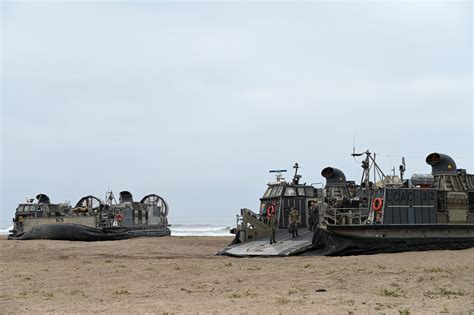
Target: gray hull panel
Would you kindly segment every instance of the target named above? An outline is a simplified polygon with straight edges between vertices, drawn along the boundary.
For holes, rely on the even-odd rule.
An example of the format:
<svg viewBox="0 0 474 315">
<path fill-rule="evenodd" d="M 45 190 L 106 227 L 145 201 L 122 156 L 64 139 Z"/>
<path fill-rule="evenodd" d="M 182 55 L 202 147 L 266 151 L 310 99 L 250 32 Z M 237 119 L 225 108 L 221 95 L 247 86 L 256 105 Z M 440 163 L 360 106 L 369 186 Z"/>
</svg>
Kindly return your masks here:
<svg viewBox="0 0 474 315">
<path fill-rule="evenodd" d="M 263 238 L 243 243 L 232 245 L 218 252 L 217 255 L 225 255 L 239 257 L 258 257 L 281 256 L 287 256 L 300 254 L 312 247 L 313 232 L 306 229 L 300 229 L 299 233 L 299 237 L 294 238 L 289 234 L 287 230 L 278 230 L 276 236 L 277 243 L 271 244 L 270 245 L 269 238 Z"/>
</svg>

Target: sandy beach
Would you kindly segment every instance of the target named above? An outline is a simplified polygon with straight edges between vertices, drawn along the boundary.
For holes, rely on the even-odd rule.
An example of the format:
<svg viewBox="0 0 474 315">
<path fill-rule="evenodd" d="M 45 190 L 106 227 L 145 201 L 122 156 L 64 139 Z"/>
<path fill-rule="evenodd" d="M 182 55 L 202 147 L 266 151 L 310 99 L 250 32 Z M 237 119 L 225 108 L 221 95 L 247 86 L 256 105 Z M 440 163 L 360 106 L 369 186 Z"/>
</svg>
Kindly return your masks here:
<svg viewBox="0 0 474 315">
<path fill-rule="evenodd" d="M 181 313 L 245 314 L 262 313 L 302 314 L 309 313 L 363 314 L 368 313 L 404 314 L 425 312 L 432 313 L 474 313 L 474 249 L 455 251 L 437 251 L 345 257 L 232 258 L 213 255 L 232 239 L 227 237 L 178 237 L 144 238 L 120 241 L 87 243 L 60 241 L 7 241 L 4 236 L 0 241 L 0 278 L 2 285 L 0 296 L 0 313 L 156 313 L 160 314 Z"/>
</svg>

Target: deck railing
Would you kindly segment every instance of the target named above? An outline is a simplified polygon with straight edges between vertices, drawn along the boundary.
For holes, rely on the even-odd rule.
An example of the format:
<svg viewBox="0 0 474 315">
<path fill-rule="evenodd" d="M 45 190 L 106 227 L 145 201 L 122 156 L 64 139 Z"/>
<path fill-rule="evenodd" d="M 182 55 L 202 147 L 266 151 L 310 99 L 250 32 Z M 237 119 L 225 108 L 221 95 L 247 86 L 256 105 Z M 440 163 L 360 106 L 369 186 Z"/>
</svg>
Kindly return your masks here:
<svg viewBox="0 0 474 315">
<path fill-rule="evenodd" d="M 363 208 L 328 208 L 323 211 L 323 216 L 325 221 L 329 223 L 339 225 L 361 224 L 368 218 L 367 209 Z"/>
</svg>

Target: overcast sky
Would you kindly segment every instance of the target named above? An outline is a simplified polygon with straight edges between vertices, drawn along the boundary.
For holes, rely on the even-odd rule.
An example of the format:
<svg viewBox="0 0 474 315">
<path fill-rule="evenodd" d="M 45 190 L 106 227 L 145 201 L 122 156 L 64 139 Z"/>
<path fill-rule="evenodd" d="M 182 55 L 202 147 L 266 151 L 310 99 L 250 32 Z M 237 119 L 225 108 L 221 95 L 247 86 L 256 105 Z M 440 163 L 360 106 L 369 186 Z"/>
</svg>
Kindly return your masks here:
<svg viewBox="0 0 474 315">
<path fill-rule="evenodd" d="M 10 225 L 16 205 L 28 196 L 46 192 L 55 203 L 70 200 L 75 204 L 82 196 L 92 194 L 103 198 L 106 190 L 130 190 L 136 199 L 150 193 L 161 195 L 170 204 L 170 223 L 204 223 L 232 225 L 241 207 L 258 210 L 259 200 L 272 176 L 267 171 L 274 168 L 290 168 L 299 161 L 304 182 L 323 182 L 320 172 L 326 165 L 343 169 L 348 179 L 360 181 L 361 165 L 350 156 L 354 142 L 358 151 L 369 149 L 381 155 L 379 160 L 385 172 L 398 165 L 402 156 L 407 158 L 407 175 L 431 172 L 424 160 L 430 152 L 451 154 L 459 167 L 474 173 L 473 153 L 472 50 L 472 2 L 371 2 L 258 3 L 75 2 L 1 2 L 1 109 L 2 145 L 0 229 Z"/>
</svg>

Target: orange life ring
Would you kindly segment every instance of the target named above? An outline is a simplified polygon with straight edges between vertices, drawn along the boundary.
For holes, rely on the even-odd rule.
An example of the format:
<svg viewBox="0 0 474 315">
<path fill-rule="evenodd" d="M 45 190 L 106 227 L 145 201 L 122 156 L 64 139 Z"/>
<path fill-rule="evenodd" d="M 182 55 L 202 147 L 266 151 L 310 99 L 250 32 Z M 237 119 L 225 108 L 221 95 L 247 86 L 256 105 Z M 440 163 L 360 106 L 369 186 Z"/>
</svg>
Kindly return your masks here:
<svg viewBox="0 0 474 315">
<path fill-rule="evenodd" d="M 267 216 L 269 217 L 273 215 L 274 213 L 275 215 L 275 207 L 272 205 L 270 205 L 267 209 Z"/>
<path fill-rule="evenodd" d="M 120 213 L 119 212 L 116 216 L 116 220 L 119 221 L 123 221 L 124 218 L 122 214 Z"/>
<path fill-rule="evenodd" d="M 383 199 L 379 197 L 372 199 L 372 209 L 377 212 L 381 210 L 383 205 Z"/>
</svg>

